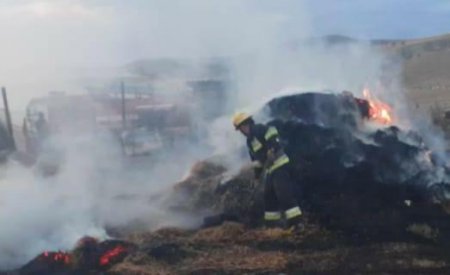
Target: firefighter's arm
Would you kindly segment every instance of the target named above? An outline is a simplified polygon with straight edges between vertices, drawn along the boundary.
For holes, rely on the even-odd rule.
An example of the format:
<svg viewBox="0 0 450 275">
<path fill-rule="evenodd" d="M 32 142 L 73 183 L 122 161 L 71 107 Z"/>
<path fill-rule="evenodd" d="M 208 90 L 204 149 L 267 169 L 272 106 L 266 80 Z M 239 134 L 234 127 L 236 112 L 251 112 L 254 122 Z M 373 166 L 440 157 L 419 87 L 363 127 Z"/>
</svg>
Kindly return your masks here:
<svg viewBox="0 0 450 275">
<path fill-rule="evenodd" d="M 265 139 L 267 146 L 267 159 L 269 160 L 273 160 L 278 152 L 282 149 L 282 148 L 280 144 L 280 140 L 278 130 L 273 126 L 269 126 L 271 127 L 268 127 L 265 133 L 264 139 Z"/>
<path fill-rule="evenodd" d="M 251 161 L 251 165 L 254 171 L 255 178 L 258 179 L 259 179 L 261 175 L 263 170 L 263 166 L 261 162 L 258 160 L 256 158 L 250 150 L 249 151 L 250 156 L 252 163 Z"/>
<path fill-rule="evenodd" d="M 258 180 L 260 178 L 263 171 L 263 166 L 260 161 L 253 161 L 252 164 L 252 166 L 254 170 L 254 174 L 256 179 Z"/>
</svg>

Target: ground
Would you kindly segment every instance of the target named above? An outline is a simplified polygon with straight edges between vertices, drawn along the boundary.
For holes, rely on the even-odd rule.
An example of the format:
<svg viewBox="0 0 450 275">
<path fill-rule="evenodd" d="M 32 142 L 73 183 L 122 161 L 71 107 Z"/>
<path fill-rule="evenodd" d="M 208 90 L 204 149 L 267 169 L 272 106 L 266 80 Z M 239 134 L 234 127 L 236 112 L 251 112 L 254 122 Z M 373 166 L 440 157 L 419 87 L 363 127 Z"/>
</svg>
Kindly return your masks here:
<svg viewBox="0 0 450 275">
<path fill-rule="evenodd" d="M 220 226 L 198 230 L 163 229 L 155 232 L 132 234 L 127 239 L 140 245 L 139 252 L 128 256 L 124 262 L 113 267 L 107 274 L 281 274 L 344 274 L 450 274 L 450 263 L 448 254 L 436 244 L 427 241 L 407 242 L 395 242 L 356 244 L 334 232 L 329 231 L 316 224 L 308 224 L 304 232 L 294 233 L 280 229 L 249 228 L 239 223 L 226 223 Z"/>
<path fill-rule="evenodd" d="M 126 240 L 138 245 L 138 249 L 121 263 L 109 270 L 107 274 L 300 274 L 450 274 L 450 256 L 445 240 L 439 237 L 443 233 L 426 224 L 411 224 L 407 227 L 395 229 L 391 232 L 404 232 L 394 236 L 384 236 L 375 234 L 361 235 L 362 231 L 349 232 L 348 227 L 338 228 L 330 228 L 316 218 L 316 214 L 305 211 L 305 230 L 298 232 L 277 228 L 263 228 L 251 217 L 258 214 L 251 209 L 259 206 L 259 201 L 251 194 L 254 189 L 249 169 L 245 168 L 232 180 L 227 190 L 219 192 L 215 190 L 224 170 L 213 162 L 200 162 L 193 168 L 190 176 L 176 186 L 176 193 L 181 192 L 189 195 L 183 208 L 193 210 L 208 207 L 218 213 L 222 211 L 240 213 L 243 217 L 240 222 L 226 222 L 220 225 L 192 230 L 167 228 L 151 232 L 136 232 L 123 235 Z M 360 228 L 365 227 L 358 225 L 359 219 L 355 215 L 352 222 Z M 377 231 L 372 228 L 366 228 L 368 232 Z M 402 225 L 393 223 L 391 227 L 397 227 Z M 237 193 L 241 197 L 233 197 Z M 373 223 L 366 223 L 366 227 Z"/>
</svg>

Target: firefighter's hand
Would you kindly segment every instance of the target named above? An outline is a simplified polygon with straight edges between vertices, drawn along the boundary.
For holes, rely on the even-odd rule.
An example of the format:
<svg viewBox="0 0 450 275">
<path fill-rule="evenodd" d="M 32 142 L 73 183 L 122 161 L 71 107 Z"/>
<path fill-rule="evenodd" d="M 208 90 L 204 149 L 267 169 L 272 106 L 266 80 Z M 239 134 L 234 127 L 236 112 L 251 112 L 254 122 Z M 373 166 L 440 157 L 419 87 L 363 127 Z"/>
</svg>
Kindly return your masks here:
<svg viewBox="0 0 450 275">
<path fill-rule="evenodd" d="M 251 163 L 251 167 L 255 169 L 263 168 L 262 167 L 262 166 L 261 162 L 257 161 L 252 161 Z"/>
<path fill-rule="evenodd" d="M 274 149 L 271 149 L 267 151 L 267 160 L 271 162 L 274 161 L 275 157 L 275 153 Z"/>
<path fill-rule="evenodd" d="M 255 173 L 254 177 L 254 181 L 259 182 L 261 179 L 261 174 L 257 174 Z"/>
</svg>

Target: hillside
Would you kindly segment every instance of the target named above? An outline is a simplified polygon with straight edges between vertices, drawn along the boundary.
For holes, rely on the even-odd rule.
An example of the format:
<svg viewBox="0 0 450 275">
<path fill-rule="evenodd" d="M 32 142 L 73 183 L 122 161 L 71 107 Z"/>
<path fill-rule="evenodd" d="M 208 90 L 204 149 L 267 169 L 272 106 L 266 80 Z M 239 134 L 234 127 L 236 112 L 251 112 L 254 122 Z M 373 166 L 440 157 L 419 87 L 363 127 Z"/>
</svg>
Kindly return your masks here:
<svg viewBox="0 0 450 275">
<path fill-rule="evenodd" d="M 401 56 L 403 61 L 403 82 L 408 92 L 408 96 L 423 109 L 427 109 L 437 104 L 444 108 L 450 107 L 450 34 L 433 37 L 413 40 L 385 41 L 376 44 L 386 50 L 391 51 Z"/>
<path fill-rule="evenodd" d="M 396 40 L 388 39 L 377 39 L 363 42 L 369 42 L 374 46 L 399 59 L 403 62 L 402 80 L 407 92 L 408 97 L 423 110 L 427 110 L 437 105 L 444 109 L 450 109 L 450 34 L 409 40 L 400 39 Z M 328 35 L 315 40 L 331 45 L 355 43 L 359 43 L 364 41 L 349 37 L 338 35 Z"/>
</svg>

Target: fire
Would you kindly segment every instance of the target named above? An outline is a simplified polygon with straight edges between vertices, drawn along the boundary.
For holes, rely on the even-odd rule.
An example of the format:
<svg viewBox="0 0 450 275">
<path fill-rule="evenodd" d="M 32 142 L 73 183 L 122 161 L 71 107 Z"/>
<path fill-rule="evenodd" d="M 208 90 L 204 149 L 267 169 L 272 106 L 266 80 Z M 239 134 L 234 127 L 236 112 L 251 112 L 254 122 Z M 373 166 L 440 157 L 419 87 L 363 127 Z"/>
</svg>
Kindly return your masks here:
<svg viewBox="0 0 450 275">
<path fill-rule="evenodd" d="M 119 245 L 114 248 L 108 251 L 101 256 L 100 261 L 100 266 L 104 266 L 109 264 L 113 261 L 117 259 L 119 257 L 123 255 L 127 252 L 127 249 L 124 247 L 120 245 Z"/>
<path fill-rule="evenodd" d="M 45 259 L 52 261 L 55 263 L 70 264 L 70 255 L 69 253 L 61 252 L 45 252 L 42 254 Z"/>
<path fill-rule="evenodd" d="M 379 123 L 384 124 L 390 124 L 393 122 L 392 109 L 389 105 L 372 96 L 368 88 L 365 88 L 363 92 L 364 97 L 368 102 L 370 107 L 369 111 L 369 115 L 371 119 Z"/>
</svg>

